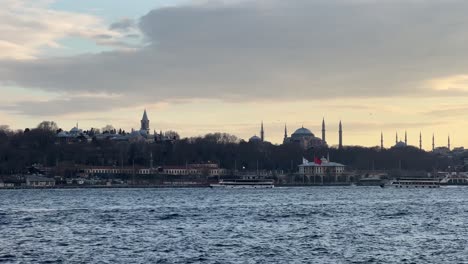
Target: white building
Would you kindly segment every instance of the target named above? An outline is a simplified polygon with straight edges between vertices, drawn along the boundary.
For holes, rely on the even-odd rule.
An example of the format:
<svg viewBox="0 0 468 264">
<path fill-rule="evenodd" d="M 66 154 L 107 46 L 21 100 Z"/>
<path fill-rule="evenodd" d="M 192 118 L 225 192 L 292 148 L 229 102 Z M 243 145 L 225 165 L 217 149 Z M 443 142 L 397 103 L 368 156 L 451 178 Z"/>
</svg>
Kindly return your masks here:
<svg viewBox="0 0 468 264">
<path fill-rule="evenodd" d="M 36 187 L 50 187 L 55 186 L 55 180 L 51 178 L 41 177 L 43 176 L 38 176 L 32 175 L 34 176 L 28 176 L 26 179 L 26 184 L 27 186 Z"/>
<path fill-rule="evenodd" d="M 299 168 L 299 174 L 307 176 L 339 176 L 343 174 L 346 166 L 342 164 L 328 161 L 325 157 L 321 159 L 313 162 L 310 162 L 304 159 L 304 163 L 298 166 Z"/>
</svg>

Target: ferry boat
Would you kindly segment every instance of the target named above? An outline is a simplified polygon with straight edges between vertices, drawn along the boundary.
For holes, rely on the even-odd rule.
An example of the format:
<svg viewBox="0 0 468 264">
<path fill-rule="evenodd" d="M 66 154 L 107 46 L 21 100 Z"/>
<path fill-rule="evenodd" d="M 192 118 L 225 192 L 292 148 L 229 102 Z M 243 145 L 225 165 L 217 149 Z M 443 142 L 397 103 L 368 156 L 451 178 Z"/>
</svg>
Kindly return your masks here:
<svg viewBox="0 0 468 264">
<path fill-rule="evenodd" d="M 402 179 L 396 179 L 389 182 L 387 186 L 393 186 L 397 188 L 439 188 L 441 185 L 440 179 L 424 178 L 406 178 Z M 383 185 L 380 186 L 383 187 L 387 184 Z"/>
<path fill-rule="evenodd" d="M 232 180 L 220 180 L 219 183 L 215 184 L 210 184 L 211 189 L 212 188 L 274 188 L 274 182 L 273 180 L 263 179 L 236 179 Z"/>
<path fill-rule="evenodd" d="M 456 175 L 458 174 L 451 175 L 449 174 L 441 180 L 441 185 L 444 186 L 468 186 L 468 177 L 465 175 Z"/>
</svg>

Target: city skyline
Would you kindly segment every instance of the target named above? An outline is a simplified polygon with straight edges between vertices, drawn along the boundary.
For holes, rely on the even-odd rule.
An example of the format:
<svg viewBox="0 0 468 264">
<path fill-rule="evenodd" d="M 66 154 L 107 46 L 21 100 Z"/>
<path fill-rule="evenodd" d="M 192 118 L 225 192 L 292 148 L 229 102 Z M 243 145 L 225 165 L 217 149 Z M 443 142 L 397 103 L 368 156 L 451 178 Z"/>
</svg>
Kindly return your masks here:
<svg viewBox="0 0 468 264">
<path fill-rule="evenodd" d="M 338 125 L 329 122 L 323 117 L 320 123 L 320 128 L 310 122 L 302 122 L 300 126 L 295 127 L 288 126 L 287 122 L 283 123 L 280 131 L 282 136 L 281 140 L 278 139 L 278 122 L 261 121 L 257 125 L 257 131 L 246 131 L 243 135 L 215 129 L 204 133 L 189 135 L 180 134 L 182 138 L 191 137 L 202 136 L 209 133 L 228 133 L 237 136 L 240 140 L 248 141 L 251 136 L 257 136 L 263 140 L 277 145 L 284 143 L 285 136 L 290 135 L 300 128 L 310 128 L 311 132 L 317 137 L 323 140 L 324 136 L 326 137 L 325 142 L 331 147 L 339 147 L 340 131 L 340 125 L 343 121 L 338 119 Z M 444 142 L 444 136 L 437 137 L 435 132 L 427 136 L 428 140 L 424 141 L 423 133 L 419 131 L 415 140 L 414 136 L 408 136 L 408 130 L 404 129 L 402 134 L 399 135 L 399 131 L 395 131 L 395 137 L 386 137 L 383 131 L 380 132 L 377 144 L 371 145 L 348 143 L 344 139 L 343 146 L 383 147 L 390 148 L 395 146 L 402 142 L 406 145 L 430 151 L 435 148 L 451 146 L 451 149 L 464 146 L 451 144 L 451 136 L 447 135 Z M 135 130 L 143 130 L 149 133 L 158 133 L 168 131 L 174 131 L 180 133 L 178 130 L 168 127 L 167 128 L 159 127 L 157 123 L 151 122 L 151 113 L 144 108 L 142 118 L 138 121 L 134 120 L 131 122 L 138 125 L 127 127 L 114 124 L 103 123 L 99 126 L 88 126 L 77 121 L 72 127 L 63 127 L 58 122 L 58 128 L 68 131 L 75 127 L 85 130 L 89 130 L 92 128 L 102 130 L 102 128 L 108 125 L 112 125 L 117 130 L 122 129 L 128 133 Z M 343 128 L 343 137 L 346 139 L 347 132 Z M 36 126 L 32 126 L 18 129 L 33 128 Z M 354 129 L 350 129 L 352 134 Z M 310 124 L 310 126 L 304 125 L 305 124 Z"/>
<path fill-rule="evenodd" d="M 0 85 L 3 96 L 0 100 L 0 121 L 16 129 L 33 127 L 43 120 L 55 120 L 63 129 L 70 129 L 77 122 L 86 127 L 102 127 L 109 124 L 125 129 L 138 128 L 135 118 L 146 107 L 150 113 L 154 127 L 166 130 L 174 130 L 187 137 L 214 132 L 226 132 L 247 139 L 258 132 L 259 121 L 264 121 L 266 139 L 274 143 L 282 143 L 285 122 L 290 132 L 303 125 L 320 137 L 322 117 L 327 121 L 327 140 L 330 145 L 338 145 L 338 120 L 344 121 L 344 145 L 380 146 L 380 132 L 384 134 L 386 147 L 393 145 L 392 135 L 397 131 L 402 135 L 408 131 L 408 144 L 418 147 L 421 131 L 423 148 L 430 151 L 432 134 L 436 134 L 436 145 L 445 146 L 449 134 L 452 147 L 468 146 L 468 135 L 460 128 L 467 127 L 468 71 L 468 38 L 464 33 L 468 3 L 461 1 L 442 3 L 435 1 L 388 2 L 381 4 L 370 1 L 313 1 L 297 0 L 288 4 L 281 1 L 174 1 L 170 2 L 142 0 L 137 3 L 108 1 L 41 1 L 7 0 L 1 13 Z M 207 23 L 199 23 L 201 16 Z"/>
</svg>

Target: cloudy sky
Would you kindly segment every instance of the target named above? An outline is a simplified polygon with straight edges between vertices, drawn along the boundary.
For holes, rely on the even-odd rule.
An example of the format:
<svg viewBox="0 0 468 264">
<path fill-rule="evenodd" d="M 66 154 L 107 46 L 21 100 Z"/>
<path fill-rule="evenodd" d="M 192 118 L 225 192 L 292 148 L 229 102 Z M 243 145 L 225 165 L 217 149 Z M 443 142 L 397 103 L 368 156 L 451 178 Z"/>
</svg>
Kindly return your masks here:
<svg viewBox="0 0 468 264">
<path fill-rule="evenodd" d="M 15 128 L 33 127 L 43 120 L 55 120 L 63 129 L 69 129 L 78 121 L 81 128 L 102 127 L 109 124 L 126 129 L 138 128 L 143 109 L 148 109 L 152 130 L 177 130 L 183 136 L 194 136 L 216 131 L 232 133 L 246 139 L 259 132 L 259 123 L 264 120 L 267 139 L 275 143 L 282 141 L 285 122 L 290 133 L 303 125 L 319 136 L 322 117 L 326 119 L 329 145 L 337 144 L 339 119 L 343 122 L 345 144 L 371 146 L 378 145 L 383 130 L 386 147 L 394 144 L 396 131 L 402 137 L 407 129 L 409 143 L 416 145 L 422 131 L 424 148 L 430 149 L 432 133 L 436 134 L 436 145 L 446 145 L 449 133 L 454 146 L 468 146 L 468 135 L 464 130 L 468 124 L 468 1 L 410 0 L 183 0 L 79 0 L 0 0 L 0 90 L 0 123 Z"/>
</svg>

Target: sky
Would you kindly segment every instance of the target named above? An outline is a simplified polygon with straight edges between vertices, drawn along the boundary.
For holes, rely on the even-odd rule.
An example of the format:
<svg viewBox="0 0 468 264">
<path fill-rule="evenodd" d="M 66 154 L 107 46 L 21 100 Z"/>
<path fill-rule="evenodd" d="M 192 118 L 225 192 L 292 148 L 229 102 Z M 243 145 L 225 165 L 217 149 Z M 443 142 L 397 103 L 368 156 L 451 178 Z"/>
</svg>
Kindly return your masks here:
<svg viewBox="0 0 468 264">
<path fill-rule="evenodd" d="M 342 120 L 344 145 L 380 146 L 380 133 L 384 133 L 384 146 L 389 147 L 395 144 L 395 133 L 402 139 L 406 130 L 409 144 L 417 146 L 421 132 L 425 149 L 431 149 L 431 138 L 434 133 L 437 146 L 446 146 L 449 134 L 452 147 L 468 146 L 468 135 L 464 130 L 468 124 L 468 1 L 410 0 L 147 0 L 132 1 L 114 0 L 0 0 L 2 7 L 0 13 L 0 125 L 5 124 L 14 129 L 33 127 L 44 120 L 55 120 L 61 128 L 69 131 L 77 122 L 81 128 L 102 128 L 108 124 L 124 129 L 138 128 L 143 110 L 147 108 L 152 130 L 176 130 L 184 137 L 197 136 L 212 132 L 227 132 L 244 139 L 259 134 L 260 122 L 264 122 L 266 140 L 281 144 L 286 124 L 289 134 L 304 125 L 320 138 L 321 122 L 325 119 L 328 145 L 338 144 L 338 122 Z"/>
</svg>

